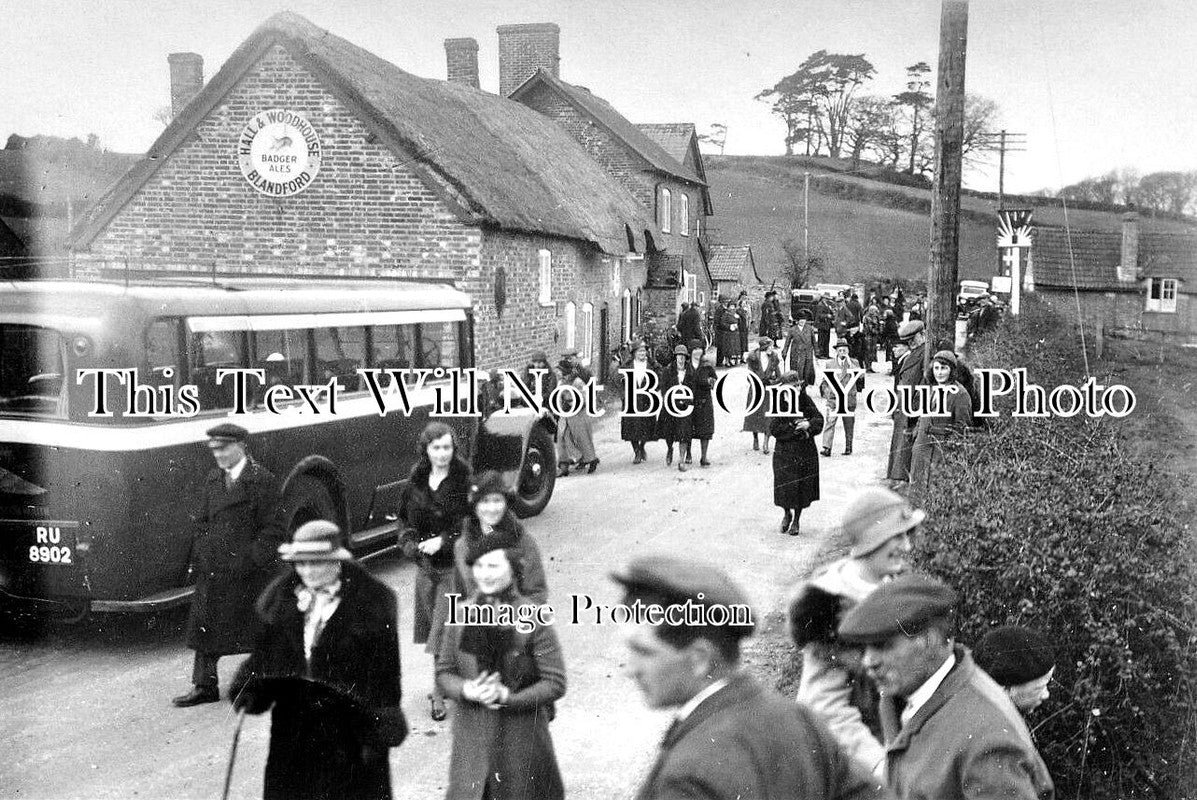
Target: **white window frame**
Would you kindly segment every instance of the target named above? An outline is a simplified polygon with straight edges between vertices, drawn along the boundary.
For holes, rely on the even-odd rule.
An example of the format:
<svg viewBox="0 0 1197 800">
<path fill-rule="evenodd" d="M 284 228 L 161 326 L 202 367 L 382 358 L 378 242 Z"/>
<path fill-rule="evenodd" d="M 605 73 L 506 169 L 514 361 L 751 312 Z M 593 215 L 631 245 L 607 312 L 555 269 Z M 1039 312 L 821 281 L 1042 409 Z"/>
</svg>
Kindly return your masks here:
<svg viewBox="0 0 1197 800">
<path fill-rule="evenodd" d="M 565 349 L 572 349 L 576 348 L 576 304 L 572 301 L 568 301 L 564 307 Z"/>
<path fill-rule="evenodd" d="M 687 271 L 683 269 L 683 285 L 682 300 L 686 302 L 696 303 L 698 298 L 697 291 L 696 274 Z"/>
<path fill-rule="evenodd" d="M 1175 313 L 1177 308 L 1178 279 L 1172 278 L 1150 278 L 1149 283 L 1145 310 L 1150 312 Z"/>
<path fill-rule="evenodd" d="M 660 228 L 663 233 L 671 233 L 672 199 L 671 191 L 665 187 L 661 187 L 660 192 L 660 198 L 658 212 L 658 223 Z"/>
<path fill-rule="evenodd" d="M 619 296 L 622 290 L 622 259 L 615 257 L 612 261 L 612 282 L 611 284 L 613 296 Z"/>
<path fill-rule="evenodd" d="M 697 238 L 701 236 L 701 225 L 702 215 L 695 216 L 694 234 Z"/>
<path fill-rule="evenodd" d="M 689 236 L 689 196 L 684 192 L 680 194 L 680 208 L 679 231 L 681 236 Z"/>
<path fill-rule="evenodd" d="M 547 249 L 539 249 L 538 254 L 539 284 L 539 302 L 541 306 L 552 305 L 552 252 Z"/>
<path fill-rule="evenodd" d="M 578 346 L 581 361 L 587 366 L 590 362 L 593 349 L 594 310 L 592 303 L 586 302 L 581 305 L 581 342 Z"/>
<path fill-rule="evenodd" d="M 633 315 L 632 295 L 629 289 L 625 288 L 622 292 L 621 299 L 621 341 L 625 342 L 630 340 L 633 326 L 632 313 Z"/>
</svg>

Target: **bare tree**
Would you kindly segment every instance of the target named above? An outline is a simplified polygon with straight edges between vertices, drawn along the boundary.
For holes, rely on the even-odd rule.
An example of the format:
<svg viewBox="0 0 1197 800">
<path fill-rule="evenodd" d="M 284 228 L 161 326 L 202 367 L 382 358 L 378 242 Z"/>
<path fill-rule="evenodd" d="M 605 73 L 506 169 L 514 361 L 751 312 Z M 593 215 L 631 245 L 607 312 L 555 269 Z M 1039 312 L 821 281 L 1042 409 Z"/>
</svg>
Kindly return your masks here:
<svg viewBox="0 0 1197 800">
<path fill-rule="evenodd" d="M 709 132 L 697 135 L 698 140 L 719 148 L 720 155 L 723 155 L 725 146 L 728 128 L 725 124 L 719 123 L 712 123 L 709 127 Z"/>
<path fill-rule="evenodd" d="M 802 288 L 808 286 L 810 281 L 823 272 L 824 266 L 823 259 L 817 256 L 812 256 L 808 259 L 805 254 L 805 248 L 801 242 L 792 238 L 787 238 L 781 242 L 783 257 L 783 273 L 790 282 L 791 288 Z"/>
<path fill-rule="evenodd" d="M 896 126 L 896 117 L 894 105 L 889 99 L 874 95 L 866 95 L 857 100 L 848 121 L 845 132 L 845 143 L 850 153 L 853 171 L 858 169 L 863 155 L 866 151 L 882 154 L 882 158 L 891 151 L 894 141 L 900 139 Z"/>
</svg>

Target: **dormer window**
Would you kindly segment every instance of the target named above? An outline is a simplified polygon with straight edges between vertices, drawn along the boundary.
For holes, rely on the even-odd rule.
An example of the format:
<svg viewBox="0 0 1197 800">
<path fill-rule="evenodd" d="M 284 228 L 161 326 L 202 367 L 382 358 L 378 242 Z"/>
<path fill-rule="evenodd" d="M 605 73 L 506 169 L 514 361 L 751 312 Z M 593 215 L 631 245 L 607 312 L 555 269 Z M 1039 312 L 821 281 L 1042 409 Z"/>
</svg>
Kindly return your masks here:
<svg viewBox="0 0 1197 800">
<path fill-rule="evenodd" d="M 658 224 L 662 232 L 667 233 L 671 232 L 671 218 L 672 214 L 671 205 L 671 193 L 669 189 L 662 187 L 660 191 L 660 199 L 658 207 Z"/>
</svg>

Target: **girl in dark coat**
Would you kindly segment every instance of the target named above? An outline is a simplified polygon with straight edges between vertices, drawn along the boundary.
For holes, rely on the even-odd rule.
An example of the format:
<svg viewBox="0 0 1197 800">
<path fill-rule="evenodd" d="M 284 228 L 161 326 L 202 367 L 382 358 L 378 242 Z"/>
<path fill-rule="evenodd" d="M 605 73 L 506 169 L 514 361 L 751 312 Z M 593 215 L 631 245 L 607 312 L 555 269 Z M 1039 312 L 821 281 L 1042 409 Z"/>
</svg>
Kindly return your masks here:
<svg viewBox="0 0 1197 800">
<path fill-rule="evenodd" d="M 698 439 L 700 443 L 700 466 L 705 467 L 710 465 L 708 458 L 708 448 L 715 429 L 712 393 L 717 377 L 712 358 L 708 357 L 701 345 L 691 349 L 689 366 L 692 372 L 690 385 L 694 398 L 694 405 L 691 417 L 691 439 Z M 691 442 L 686 443 L 686 464 L 692 463 Z"/>
<path fill-rule="evenodd" d="M 645 447 L 647 441 L 656 440 L 656 416 L 629 416 L 630 409 L 625 406 L 620 423 L 622 439 L 631 443 L 634 454 L 633 464 L 643 463 L 647 458 Z M 647 388 L 654 374 L 648 362 L 646 345 L 641 341 L 637 341 L 631 347 L 632 357 L 630 362 L 621 366 L 628 372 L 621 373 L 623 380 L 631 380 L 634 386 Z M 638 398 L 636 411 L 646 411 L 648 406 L 648 397 Z"/>
<path fill-rule="evenodd" d="M 942 440 L 973 425 L 973 417 L 971 396 L 958 379 L 957 359 L 953 351 L 943 350 L 935 353 L 927 383 L 933 386 L 955 387 L 956 391 L 947 397 L 943 415 L 932 416 L 925 414 L 919 417 L 915 427 L 915 433 L 911 462 L 911 483 L 925 489 L 929 481 L 932 463 L 942 450 Z"/>
<path fill-rule="evenodd" d="M 763 335 L 759 340 L 759 348 L 748 355 L 747 362 L 748 368 L 754 374 L 764 387 L 779 384 L 782 376 L 780 355 L 774 351 L 774 339 Z M 763 396 L 755 411 L 745 416 L 742 431 L 753 433 L 753 450 L 759 450 L 761 446 L 758 436 L 763 436 L 763 454 L 769 455 L 770 421 L 766 414 L 766 403 Z"/>
<path fill-rule="evenodd" d="M 256 612 L 263 625 L 252 654 L 241 666 L 230 693 L 235 708 L 257 715 L 273 707 L 264 789 L 265 800 L 384 800 L 391 797 L 388 748 L 400 745 L 408 732 L 401 708 L 400 656 L 397 629 L 397 601 L 392 591 L 352 561 L 352 557 L 341 544 L 341 531 L 334 523 L 317 519 L 298 528 L 293 543 L 280 546 L 281 557 L 296 567 L 275 579 L 257 601 Z"/>
<path fill-rule="evenodd" d="M 525 629 L 499 623 L 448 627 L 438 657 L 437 676 L 446 694 L 456 701 L 447 800 L 561 800 L 564 790 L 549 731 L 549 722 L 554 716 L 554 702 L 564 696 L 566 685 L 564 663 L 559 643 L 551 625 L 532 625 Z M 518 608 L 532 602 L 519 591 L 520 559 L 509 537 L 501 534 L 471 542 L 466 558 L 478 590 L 460 605 L 463 614 L 491 612 L 504 606 Z"/>
<path fill-rule="evenodd" d="M 435 420 L 425 427 L 417 440 L 417 460 L 400 500 L 398 515 L 402 528 L 400 539 L 405 555 L 417 563 L 414 606 L 414 643 L 426 645 L 426 650 L 435 656 L 439 649 L 439 640 L 447 607 L 445 592 L 449 588 L 455 542 L 469 513 L 468 495 L 471 483 L 470 467 L 457 455 L 456 435 L 451 427 Z M 429 697 L 431 718 L 440 722 L 446 715 L 443 699 L 435 682 Z M 436 612 L 438 605 L 445 607 Z"/>
<path fill-rule="evenodd" d="M 814 438 L 823 430 L 824 418 L 807 394 L 801 378 L 796 372 L 787 372 L 782 379 L 782 385 L 794 387 L 798 402 L 796 413 L 788 416 L 774 416 L 770 424 L 770 432 L 777 439 L 773 456 L 774 490 L 774 504 L 784 509 L 781 531 L 792 536 L 798 535 L 801 511 L 819 498 L 819 457 Z"/>
<path fill-rule="evenodd" d="M 664 402 L 658 416 L 657 427 L 658 436 L 666 441 L 667 446 L 666 465 L 672 465 L 674 442 L 679 443 L 679 471 L 686 471 L 686 460 L 690 440 L 692 436 L 692 415 L 682 416 L 672 414 Z M 662 370 L 659 383 L 662 398 L 671 387 L 681 384 L 690 385 L 692 390 L 693 376 L 687 349 L 685 345 L 677 345 L 674 350 L 674 362 Z M 679 408 L 685 407 L 685 403 L 677 403 Z"/>
</svg>

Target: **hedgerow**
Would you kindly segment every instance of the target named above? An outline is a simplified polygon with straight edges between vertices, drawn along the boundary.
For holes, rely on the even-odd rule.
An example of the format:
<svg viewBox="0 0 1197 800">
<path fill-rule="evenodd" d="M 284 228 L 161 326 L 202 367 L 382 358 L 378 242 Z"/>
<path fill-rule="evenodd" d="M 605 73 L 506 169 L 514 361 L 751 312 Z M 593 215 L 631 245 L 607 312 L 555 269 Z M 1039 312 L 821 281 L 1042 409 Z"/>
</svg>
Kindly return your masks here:
<svg viewBox="0 0 1197 800">
<path fill-rule="evenodd" d="M 1193 489 L 1129 455 L 1116 420 L 1087 418 L 1013 419 L 1009 398 L 999 401 L 1000 417 L 986 430 L 973 431 L 946 446 L 927 489 L 912 496 L 929 514 L 914 555 L 918 567 L 949 582 L 961 592 L 960 639 L 971 644 L 993 625 L 1022 624 L 1043 630 L 1057 646 L 1052 698 L 1029 717 L 1036 741 L 1057 785 L 1057 797 L 1116 798 L 1187 798 L 1197 792 L 1194 745 L 1197 632 L 1191 526 L 1176 511 L 1178 494 Z M 974 348 L 969 361 L 979 367 L 1027 368 L 1032 380 L 1046 388 L 1083 381 L 1080 352 L 1068 325 L 1032 301 L 1019 319 L 1005 319 L 994 334 Z"/>
</svg>

